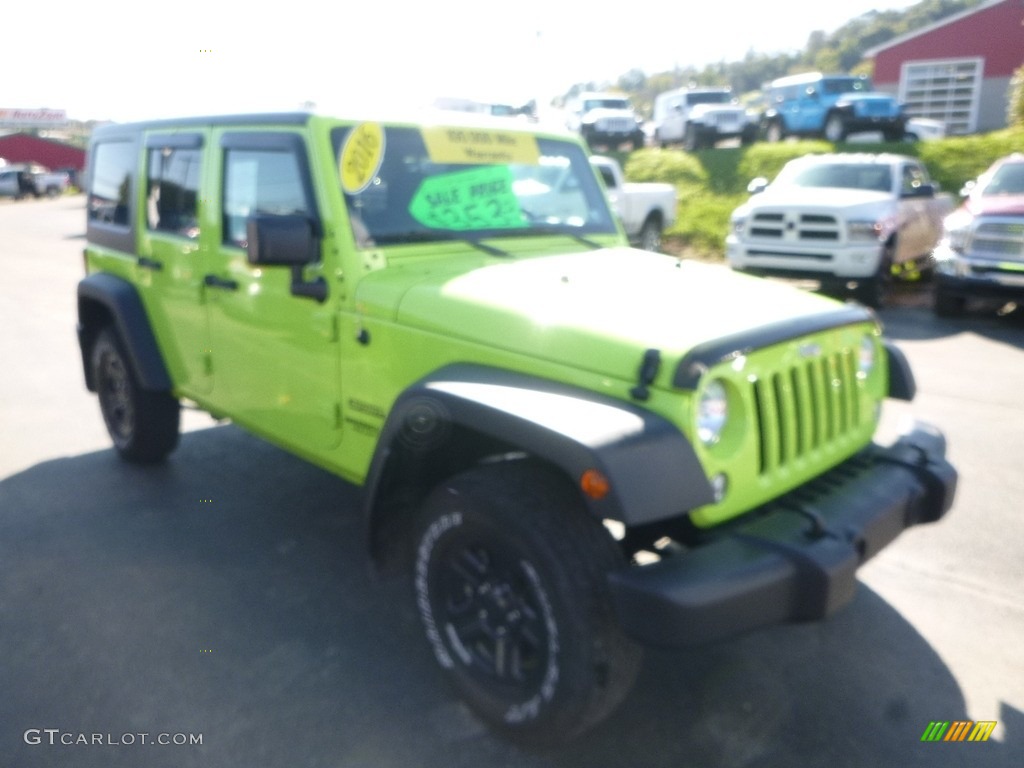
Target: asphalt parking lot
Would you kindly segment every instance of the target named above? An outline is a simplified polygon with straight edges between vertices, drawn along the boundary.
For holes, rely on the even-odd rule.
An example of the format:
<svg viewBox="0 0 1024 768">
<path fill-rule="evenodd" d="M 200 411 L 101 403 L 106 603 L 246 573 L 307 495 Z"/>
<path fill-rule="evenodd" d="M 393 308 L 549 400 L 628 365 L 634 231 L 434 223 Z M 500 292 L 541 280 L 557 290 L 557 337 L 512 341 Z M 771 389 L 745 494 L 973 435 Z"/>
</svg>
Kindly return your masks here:
<svg viewBox="0 0 1024 768">
<path fill-rule="evenodd" d="M 920 392 L 914 404 L 887 403 L 881 432 L 890 439 L 910 414 L 942 426 L 962 479 L 958 501 L 946 521 L 908 532 L 862 570 L 862 585 L 852 605 L 825 623 L 781 627 L 701 649 L 649 652 L 636 689 L 612 718 L 569 748 L 541 753 L 523 751 L 486 733 L 446 688 L 420 632 L 407 583 L 376 581 L 369 572 L 357 513 L 359 490 L 231 426 L 188 412 L 181 446 L 165 465 L 145 470 L 123 464 L 110 448 L 94 398 L 85 391 L 75 337 L 75 284 L 81 275 L 84 220 L 82 197 L 0 204 L 4 280 L 0 281 L 0 762 L 13 768 L 189 767 L 218 768 L 517 766 L 536 768 L 967 766 L 1019 766 L 1024 752 L 1024 520 L 1020 501 L 1024 496 L 1024 312 L 985 307 L 963 320 L 937 320 L 927 308 L 927 287 L 902 292 L 879 314 L 914 366 Z M 921 743 L 923 731 L 934 720 L 998 721 L 986 743 Z"/>
</svg>

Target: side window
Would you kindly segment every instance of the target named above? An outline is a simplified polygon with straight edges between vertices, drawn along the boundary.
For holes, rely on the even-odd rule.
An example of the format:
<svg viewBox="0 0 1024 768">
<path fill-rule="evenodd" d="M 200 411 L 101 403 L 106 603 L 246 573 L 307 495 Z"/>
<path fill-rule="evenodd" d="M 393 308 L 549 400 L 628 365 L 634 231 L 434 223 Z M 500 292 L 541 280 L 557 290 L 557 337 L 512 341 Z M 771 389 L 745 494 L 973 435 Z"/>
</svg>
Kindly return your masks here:
<svg viewBox="0 0 1024 768">
<path fill-rule="evenodd" d="M 136 157 L 134 143 L 121 141 L 96 144 L 90 161 L 92 166 L 87 211 L 88 221 L 128 226 L 130 222 L 130 203 L 132 195 L 132 180 Z"/>
<path fill-rule="evenodd" d="M 202 157 L 201 150 L 163 147 L 148 149 L 146 212 L 147 227 L 153 231 L 174 234 L 194 239 L 199 235 L 198 214 L 198 197 Z"/>
<path fill-rule="evenodd" d="M 246 227 L 248 217 L 256 213 L 275 214 L 300 214 L 314 217 L 298 156 L 293 151 L 270 149 L 226 149 L 224 162 L 223 237 L 225 244 L 246 247 Z"/>
</svg>

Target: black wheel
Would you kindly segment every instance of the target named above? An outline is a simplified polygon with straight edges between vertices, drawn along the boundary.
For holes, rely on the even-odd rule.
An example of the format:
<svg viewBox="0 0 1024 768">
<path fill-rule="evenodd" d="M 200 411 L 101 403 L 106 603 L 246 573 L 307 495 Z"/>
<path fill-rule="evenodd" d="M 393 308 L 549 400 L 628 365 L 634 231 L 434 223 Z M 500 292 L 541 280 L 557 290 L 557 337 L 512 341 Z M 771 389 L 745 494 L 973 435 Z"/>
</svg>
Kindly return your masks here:
<svg viewBox="0 0 1024 768">
<path fill-rule="evenodd" d="M 907 133 L 906 135 L 902 129 L 891 129 L 883 132 L 884 137 L 886 142 L 894 143 L 905 140 Z"/>
<path fill-rule="evenodd" d="M 643 224 L 639 234 L 639 246 L 646 251 L 659 252 L 662 240 L 662 230 L 661 225 L 655 216 L 650 216 Z"/>
<path fill-rule="evenodd" d="M 684 149 L 689 152 L 693 152 L 699 150 L 701 147 L 701 140 L 698 132 L 692 125 L 687 125 L 685 128 L 685 132 L 683 138 Z"/>
<path fill-rule="evenodd" d="M 846 126 L 845 121 L 841 115 L 834 113 L 827 118 L 824 128 L 824 135 L 827 140 L 833 143 L 837 143 L 843 141 L 846 137 Z"/>
<path fill-rule="evenodd" d="M 781 141 L 785 138 L 785 133 L 781 121 L 777 119 L 773 119 L 768 122 L 764 131 L 766 141 L 773 143 L 777 143 Z"/>
<path fill-rule="evenodd" d="M 607 592 L 606 573 L 625 564 L 620 548 L 600 523 L 589 517 L 572 487 L 547 471 L 524 461 L 480 467 L 445 482 L 430 495 L 422 510 L 416 548 L 415 594 L 426 634 L 437 659 L 464 700 L 486 722 L 504 736 L 537 746 L 567 742 L 607 716 L 627 694 L 640 667 L 641 651 L 617 628 Z"/>
<path fill-rule="evenodd" d="M 177 446 L 180 423 L 180 409 L 178 401 L 167 392 L 154 392 L 142 389 L 119 339 L 112 329 L 106 328 L 99 333 L 92 348 L 91 361 L 93 379 L 98 393 L 101 411 L 108 431 L 116 449 L 124 459 L 138 463 L 154 463 L 163 459 Z"/>
<path fill-rule="evenodd" d="M 966 296 L 950 293 L 940 288 L 936 288 L 933 303 L 933 310 L 934 314 L 940 317 L 957 317 L 964 313 L 966 306 Z"/>
<path fill-rule="evenodd" d="M 871 308 L 877 309 L 882 306 L 892 281 L 893 257 L 895 250 L 895 242 L 890 242 L 884 249 L 877 269 L 874 275 L 858 282 L 856 289 L 855 298 L 861 303 Z"/>
</svg>

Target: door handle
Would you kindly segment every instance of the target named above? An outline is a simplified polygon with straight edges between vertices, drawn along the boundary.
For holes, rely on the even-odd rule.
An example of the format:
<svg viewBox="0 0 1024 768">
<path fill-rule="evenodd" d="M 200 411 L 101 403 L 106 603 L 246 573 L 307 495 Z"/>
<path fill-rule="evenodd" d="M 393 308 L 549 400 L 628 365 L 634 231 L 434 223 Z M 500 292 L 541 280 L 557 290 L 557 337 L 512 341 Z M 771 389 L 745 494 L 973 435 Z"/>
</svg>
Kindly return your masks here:
<svg viewBox="0 0 1024 768">
<path fill-rule="evenodd" d="M 155 271 L 161 271 L 163 268 L 163 263 L 159 261 L 146 257 L 139 256 L 137 262 L 138 266 L 147 269 Z"/>
<path fill-rule="evenodd" d="M 206 286 L 213 287 L 225 290 L 236 290 L 239 288 L 237 281 L 223 278 L 211 274 L 204 277 L 204 283 Z"/>
</svg>

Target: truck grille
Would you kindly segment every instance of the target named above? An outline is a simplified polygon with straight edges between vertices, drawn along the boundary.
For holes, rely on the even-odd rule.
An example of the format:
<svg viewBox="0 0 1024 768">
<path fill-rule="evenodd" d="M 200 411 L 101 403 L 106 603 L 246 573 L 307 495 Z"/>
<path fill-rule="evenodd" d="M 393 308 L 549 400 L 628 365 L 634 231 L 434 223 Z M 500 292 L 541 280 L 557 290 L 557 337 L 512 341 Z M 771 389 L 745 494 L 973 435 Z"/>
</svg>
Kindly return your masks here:
<svg viewBox="0 0 1024 768">
<path fill-rule="evenodd" d="M 859 427 L 867 414 L 862 414 L 856 383 L 857 364 L 854 350 L 826 354 L 806 361 L 786 370 L 755 379 L 752 384 L 759 438 L 759 474 L 764 475 L 786 467 L 802 457 L 825 448 Z"/>
<path fill-rule="evenodd" d="M 835 216 L 820 214 L 787 214 L 779 212 L 760 212 L 753 215 L 748 234 L 753 239 L 780 241 L 808 241 L 812 242 L 835 241 L 840 240 L 840 225 Z"/>
<path fill-rule="evenodd" d="M 1013 221 L 984 221 L 976 227 L 973 235 L 970 249 L 971 255 L 983 257 L 1018 260 L 1024 260 L 1024 223 Z"/>
</svg>

